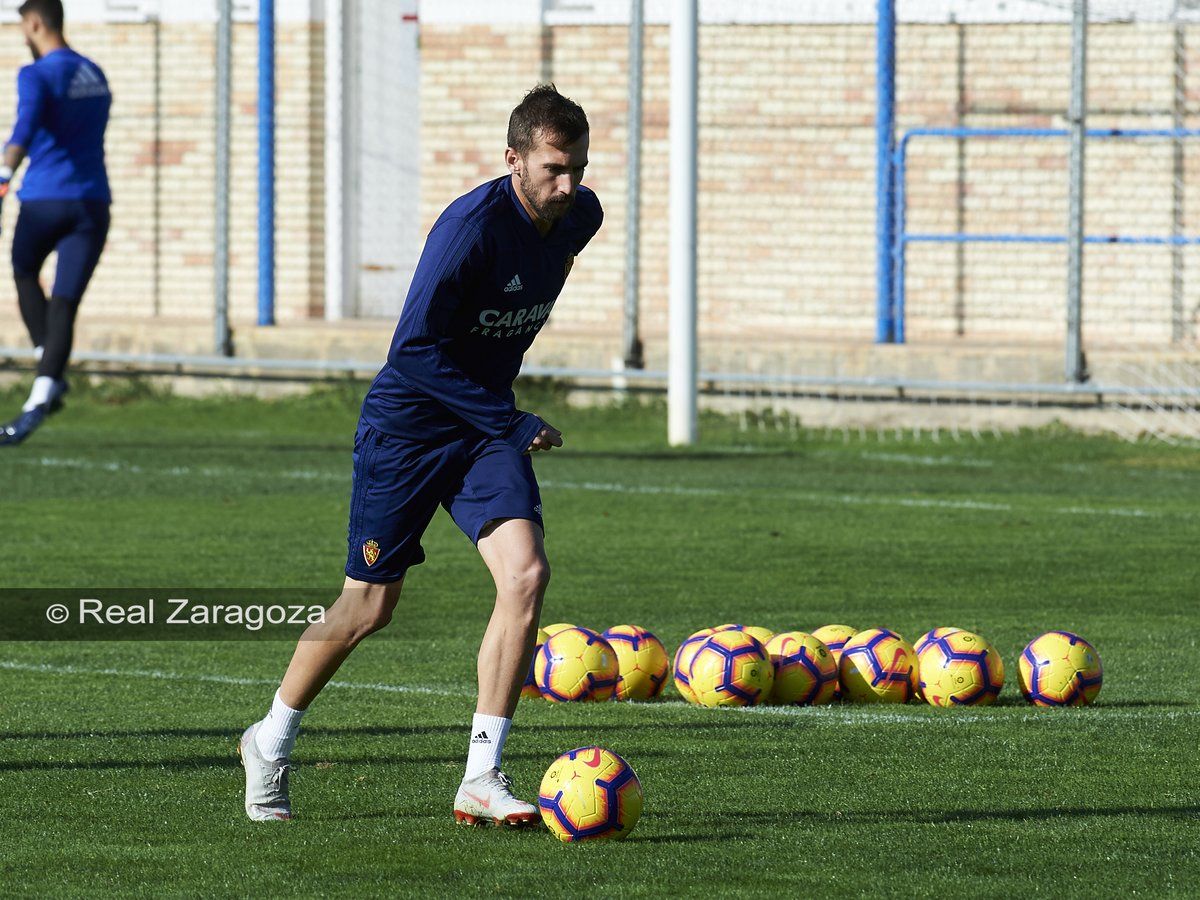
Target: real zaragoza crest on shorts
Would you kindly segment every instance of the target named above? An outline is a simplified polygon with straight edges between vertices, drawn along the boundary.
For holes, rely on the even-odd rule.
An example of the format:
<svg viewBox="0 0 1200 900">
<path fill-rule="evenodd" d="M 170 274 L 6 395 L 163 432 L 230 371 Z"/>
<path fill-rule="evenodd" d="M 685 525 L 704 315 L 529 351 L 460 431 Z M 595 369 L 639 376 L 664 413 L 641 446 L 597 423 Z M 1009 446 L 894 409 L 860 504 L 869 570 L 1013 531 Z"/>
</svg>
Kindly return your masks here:
<svg viewBox="0 0 1200 900">
<path fill-rule="evenodd" d="M 380 552 L 380 547 L 377 541 L 372 539 L 365 542 L 362 547 L 363 556 L 368 566 L 373 566 L 378 559 Z"/>
</svg>

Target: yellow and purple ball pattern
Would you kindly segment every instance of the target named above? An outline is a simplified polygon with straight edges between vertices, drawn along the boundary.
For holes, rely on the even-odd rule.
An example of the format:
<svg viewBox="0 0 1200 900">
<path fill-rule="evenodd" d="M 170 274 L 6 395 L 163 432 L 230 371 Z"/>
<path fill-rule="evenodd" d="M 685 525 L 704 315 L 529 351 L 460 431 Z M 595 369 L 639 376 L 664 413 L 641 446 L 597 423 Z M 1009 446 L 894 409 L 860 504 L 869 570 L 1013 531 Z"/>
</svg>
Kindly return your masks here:
<svg viewBox="0 0 1200 900">
<path fill-rule="evenodd" d="M 533 657 L 530 662 L 530 667 L 522 687 L 520 697 L 527 699 L 541 698 L 541 693 L 537 685 L 535 672 L 537 656 L 543 644 L 549 636 L 544 629 L 539 628 L 537 633 Z"/>
<path fill-rule="evenodd" d="M 838 667 L 831 652 L 820 640 L 805 632 L 791 631 L 775 635 L 765 646 L 775 670 L 770 699 L 770 703 L 790 705 L 824 705 L 832 702 L 838 686 Z"/>
<path fill-rule="evenodd" d="M 774 668 L 764 646 L 752 635 L 742 631 L 725 630 L 717 632 L 709 636 L 692 658 L 687 671 L 689 684 L 698 704 L 705 706 L 753 706 L 766 701 L 772 689 L 774 674 Z"/>
<path fill-rule="evenodd" d="M 553 702 L 608 701 L 616 689 L 618 674 L 617 658 L 611 646 L 597 632 L 584 628 L 569 628 L 549 636 L 535 658 L 535 680 L 542 697 Z"/>
<path fill-rule="evenodd" d="M 836 664 L 840 665 L 841 653 L 846 642 L 857 633 L 857 629 L 850 626 L 838 624 L 832 624 L 820 627 L 811 632 L 813 636 L 824 643 L 833 656 Z M 843 692 L 840 678 L 834 694 L 834 700 L 841 700 Z"/>
<path fill-rule="evenodd" d="M 597 839 L 623 839 L 632 831 L 640 817 L 643 805 L 642 787 L 632 767 L 618 754 L 600 747 L 587 747 L 570 751 L 557 758 L 547 770 L 540 786 L 538 803 L 543 820 L 550 831 L 563 842 L 574 842 Z"/>
<path fill-rule="evenodd" d="M 1052 631 L 1037 637 L 1026 646 L 1018 662 L 1019 681 L 1022 693 L 1029 702 L 1038 706 L 1081 706 L 1093 702 L 1100 691 L 1103 681 L 1103 668 L 1099 654 L 1089 642 L 1074 633 L 1063 631 Z"/>
<path fill-rule="evenodd" d="M 676 652 L 673 665 L 674 683 L 677 690 L 686 701 L 693 704 L 698 702 L 690 686 L 689 671 L 691 660 L 710 635 L 716 632 L 713 628 L 704 628 L 691 635 L 682 642 Z"/>
<path fill-rule="evenodd" d="M 839 671 L 844 696 L 854 702 L 906 703 L 915 696 L 917 685 L 917 672 L 916 657 L 912 647 L 896 633 L 888 629 L 877 628 L 859 632 L 848 640 L 842 649 Z"/>
<path fill-rule="evenodd" d="M 712 631 L 716 632 L 730 630 L 746 632 L 750 634 L 765 646 L 775 635 L 775 632 L 761 626 L 747 625 L 731 623 L 716 626 Z"/>
<path fill-rule="evenodd" d="M 612 646 L 618 660 L 618 680 L 614 697 L 619 701 L 652 699 L 660 695 L 668 678 L 670 665 L 665 648 L 659 639 L 649 630 L 637 625 L 617 625 L 607 630 L 601 636 Z"/>
<path fill-rule="evenodd" d="M 1005 675 L 1002 659 L 989 642 L 978 635 L 958 628 L 945 634 L 931 637 L 925 641 L 917 656 L 920 691 L 920 696 L 933 706 L 989 705 L 994 702 L 1004 685 Z"/>
</svg>

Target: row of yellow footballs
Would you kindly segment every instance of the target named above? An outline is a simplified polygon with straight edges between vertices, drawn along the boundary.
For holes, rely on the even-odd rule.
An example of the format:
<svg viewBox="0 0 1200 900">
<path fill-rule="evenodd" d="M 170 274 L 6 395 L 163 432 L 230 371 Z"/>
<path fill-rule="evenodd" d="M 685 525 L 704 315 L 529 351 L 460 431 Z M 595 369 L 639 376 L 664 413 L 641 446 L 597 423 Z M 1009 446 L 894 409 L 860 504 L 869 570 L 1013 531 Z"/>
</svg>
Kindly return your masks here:
<svg viewBox="0 0 1200 900">
<path fill-rule="evenodd" d="M 820 705 L 839 700 L 901 703 L 918 698 L 940 707 L 991 704 L 999 694 L 1006 680 L 1002 659 L 990 643 L 975 633 L 953 627 L 934 628 L 910 646 L 898 633 L 880 627 L 861 631 L 845 625 L 827 625 L 810 632 L 790 631 L 777 634 L 764 627 L 727 624 L 700 630 L 682 642 L 674 657 L 674 686 L 687 702 L 707 706 L 743 706 L 761 704 Z M 540 697 L 556 702 L 653 699 L 661 694 L 673 670 L 662 642 L 640 625 L 620 625 L 601 632 L 560 622 L 539 630 L 535 654 L 521 696 Z M 1052 631 L 1031 640 L 1018 661 L 1019 686 L 1026 700 L 1040 706 L 1081 706 L 1094 700 L 1103 681 L 1100 657 L 1089 643 L 1071 632 Z"/>
</svg>

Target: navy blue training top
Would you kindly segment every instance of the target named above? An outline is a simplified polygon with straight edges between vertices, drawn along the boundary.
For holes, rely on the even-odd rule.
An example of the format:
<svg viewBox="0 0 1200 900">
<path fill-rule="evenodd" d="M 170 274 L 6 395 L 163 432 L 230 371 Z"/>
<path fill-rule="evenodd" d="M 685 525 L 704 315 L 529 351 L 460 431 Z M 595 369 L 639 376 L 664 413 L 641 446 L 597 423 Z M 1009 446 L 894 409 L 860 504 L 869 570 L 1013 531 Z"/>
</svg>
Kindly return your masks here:
<svg viewBox="0 0 1200 900">
<path fill-rule="evenodd" d="M 516 195 L 511 176 L 504 175 L 455 200 L 436 221 L 422 252 L 392 342 L 387 362 L 372 384 L 362 406 L 362 420 L 382 432 L 420 441 L 441 442 L 479 432 L 504 440 L 523 453 L 545 424 L 536 416 L 516 409 L 512 386 L 525 352 L 547 320 L 575 259 L 600 227 L 604 213 L 593 191 L 579 185 L 571 210 L 542 238 Z"/>
<path fill-rule="evenodd" d="M 17 119 L 9 142 L 26 148 L 29 161 L 18 195 L 23 202 L 38 200 L 91 200 L 111 203 L 111 194 L 104 161 L 104 139 L 112 98 L 105 76 L 97 64 L 68 48 L 60 48 L 21 68 L 17 77 L 18 95 Z"/>
</svg>

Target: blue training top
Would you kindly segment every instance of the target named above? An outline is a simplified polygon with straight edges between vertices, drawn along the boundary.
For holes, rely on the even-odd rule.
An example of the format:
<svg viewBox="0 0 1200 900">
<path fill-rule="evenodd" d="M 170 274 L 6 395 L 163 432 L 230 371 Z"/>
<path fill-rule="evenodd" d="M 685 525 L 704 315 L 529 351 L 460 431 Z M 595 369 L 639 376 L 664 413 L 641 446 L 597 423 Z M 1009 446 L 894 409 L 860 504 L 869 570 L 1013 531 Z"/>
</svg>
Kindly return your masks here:
<svg viewBox="0 0 1200 900">
<path fill-rule="evenodd" d="M 17 119 L 9 142 L 26 148 L 29 161 L 18 195 L 23 202 L 38 200 L 90 200 L 111 203 L 111 194 L 104 161 L 104 139 L 112 98 L 105 76 L 96 64 L 69 48 L 60 48 L 21 68 L 17 77 L 18 97 Z"/>
<path fill-rule="evenodd" d="M 437 220 L 422 251 L 386 362 L 370 388 L 362 406 L 362 420 L 382 432 L 420 441 L 438 442 L 480 432 L 504 440 L 523 453 L 545 424 L 536 416 L 516 409 L 512 387 L 524 354 L 546 322 L 575 258 L 599 229 L 604 214 L 593 191 L 579 185 L 570 211 L 542 238 L 517 196 L 509 175 L 484 184 L 453 202 Z"/>
</svg>

